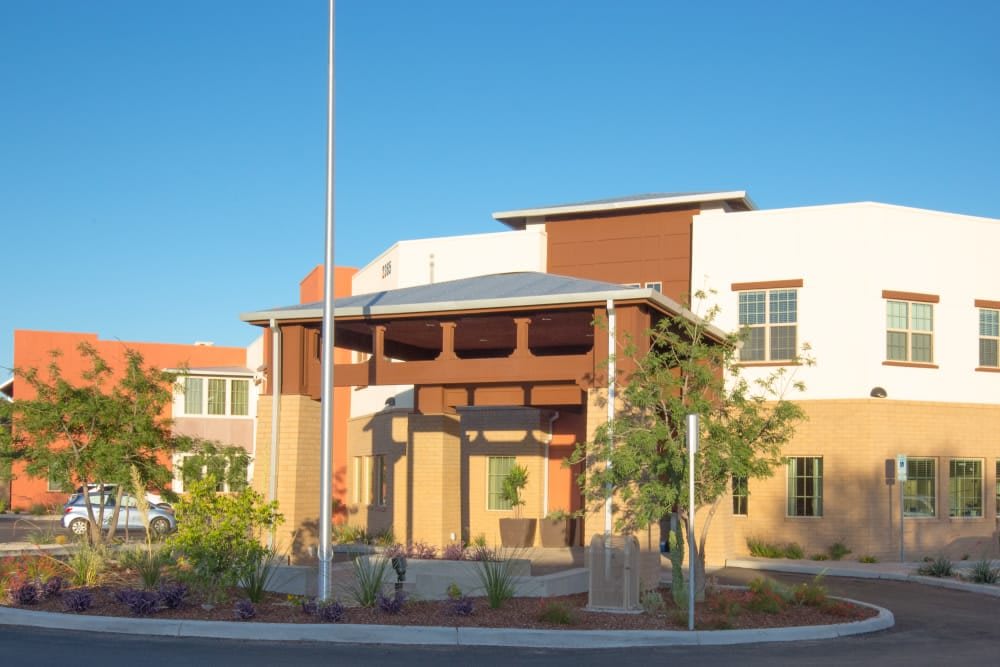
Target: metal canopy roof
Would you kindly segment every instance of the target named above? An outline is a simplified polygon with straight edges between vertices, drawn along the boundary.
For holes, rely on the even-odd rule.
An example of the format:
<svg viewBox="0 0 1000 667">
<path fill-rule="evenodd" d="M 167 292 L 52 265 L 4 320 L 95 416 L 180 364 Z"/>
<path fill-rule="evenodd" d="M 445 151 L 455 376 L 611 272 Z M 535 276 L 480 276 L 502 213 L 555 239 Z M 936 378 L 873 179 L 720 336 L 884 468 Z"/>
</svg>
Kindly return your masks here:
<svg viewBox="0 0 1000 667">
<path fill-rule="evenodd" d="M 599 302 L 611 299 L 649 299 L 659 303 L 662 310 L 673 312 L 683 312 L 679 304 L 653 290 L 627 287 L 617 284 L 537 272 L 515 272 L 488 275 L 340 298 L 336 299 L 334 306 L 338 318 L 374 317 L 427 312 L 504 309 Z M 242 321 L 259 322 L 270 320 L 322 318 L 322 302 L 314 302 L 241 314 Z"/>
</svg>

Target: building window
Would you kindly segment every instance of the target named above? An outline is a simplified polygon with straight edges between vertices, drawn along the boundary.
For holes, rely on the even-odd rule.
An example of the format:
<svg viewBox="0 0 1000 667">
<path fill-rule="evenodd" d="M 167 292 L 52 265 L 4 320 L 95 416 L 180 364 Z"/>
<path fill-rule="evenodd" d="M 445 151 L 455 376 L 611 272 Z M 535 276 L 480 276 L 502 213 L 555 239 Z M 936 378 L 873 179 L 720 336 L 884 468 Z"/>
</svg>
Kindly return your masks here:
<svg viewBox="0 0 1000 667">
<path fill-rule="evenodd" d="M 515 457 L 507 456 L 488 457 L 488 478 L 487 482 L 488 496 L 488 510 L 508 510 L 512 509 L 511 503 L 503 498 L 502 490 L 504 480 L 515 464 Z"/>
<path fill-rule="evenodd" d="M 746 336 L 740 352 L 740 360 L 745 362 L 760 361 L 789 361 L 795 359 L 797 347 L 797 289 L 771 289 L 739 292 L 739 323 Z"/>
<path fill-rule="evenodd" d="M 50 473 L 47 479 L 47 492 L 62 492 L 63 488 L 59 478 L 58 471 L 50 470 Z"/>
<path fill-rule="evenodd" d="M 823 457 L 790 457 L 788 461 L 788 503 L 787 512 L 789 516 L 808 517 L 823 517 Z"/>
<path fill-rule="evenodd" d="M 235 379 L 231 381 L 230 390 L 230 414 L 236 416 L 248 416 L 249 392 L 249 380 L 239 380 Z"/>
<path fill-rule="evenodd" d="M 381 507 L 387 505 L 388 491 L 387 467 L 384 455 L 354 456 L 354 487 L 352 496 L 355 503 Z"/>
<path fill-rule="evenodd" d="M 249 379 L 189 377 L 184 377 L 182 389 L 184 395 L 183 404 L 183 415 L 192 416 L 199 415 L 222 416 L 249 416 L 250 384 Z"/>
<path fill-rule="evenodd" d="M 648 282 L 644 284 L 647 289 L 651 289 L 657 292 L 662 292 L 662 282 L 658 281 L 653 282 Z"/>
<path fill-rule="evenodd" d="M 748 515 L 748 478 L 735 475 L 732 475 L 733 515 L 745 516 Z"/>
<path fill-rule="evenodd" d="M 982 461 L 978 459 L 954 459 L 949 462 L 949 517 L 983 517 L 983 502 L 982 498 L 983 488 Z"/>
<path fill-rule="evenodd" d="M 903 510 L 905 516 L 916 517 L 934 517 L 936 513 L 936 461 L 932 458 L 917 458 L 907 457 L 907 479 L 903 484 Z"/>
<path fill-rule="evenodd" d="M 933 305 L 929 303 L 892 300 L 887 300 L 886 323 L 886 360 L 891 361 L 926 363 L 933 363 Z"/>
<path fill-rule="evenodd" d="M 184 412 L 188 415 L 195 415 L 202 414 L 203 390 L 203 378 L 186 377 L 184 381 Z"/>
<path fill-rule="evenodd" d="M 1000 348 L 1000 310 L 981 308 L 979 312 L 979 367 L 1000 367 L 1000 359 L 998 359 L 998 348 Z"/>
<path fill-rule="evenodd" d="M 995 464 L 995 480 L 996 502 L 996 515 L 1000 518 L 1000 460 L 997 460 Z"/>
</svg>

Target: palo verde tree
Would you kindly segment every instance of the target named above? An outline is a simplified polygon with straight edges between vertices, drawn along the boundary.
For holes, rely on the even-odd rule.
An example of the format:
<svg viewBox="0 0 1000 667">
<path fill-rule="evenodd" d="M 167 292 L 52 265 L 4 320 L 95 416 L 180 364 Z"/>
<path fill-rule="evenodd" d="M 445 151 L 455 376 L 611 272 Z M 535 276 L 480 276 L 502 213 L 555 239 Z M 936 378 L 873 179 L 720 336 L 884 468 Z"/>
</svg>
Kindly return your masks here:
<svg viewBox="0 0 1000 667">
<path fill-rule="evenodd" d="M 635 368 L 621 394 L 614 419 L 598 428 L 593 441 L 579 444 L 570 461 L 591 463 L 579 480 L 586 499 L 596 507 L 612 493 L 616 530 L 627 533 L 645 529 L 676 513 L 679 517 L 677 534 L 668 537 L 672 545 L 682 546 L 681 528 L 692 508 L 706 508 L 698 536 L 687 535 L 687 541 L 695 546 L 697 581 L 704 585 L 705 543 L 711 522 L 733 478 L 768 478 L 782 462 L 782 446 L 790 440 L 798 423 L 805 418 L 802 408 L 784 397 L 788 391 L 805 389 L 784 367 L 751 382 L 744 378 L 736 362 L 741 333 L 725 334 L 712 325 L 719 312 L 715 306 L 702 317 L 668 316 L 659 320 L 649 332 L 649 352 L 639 355 L 634 341 L 625 341 L 620 355 L 631 359 Z M 696 498 L 689 498 L 686 435 L 686 418 L 690 413 L 700 415 L 700 440 L 696 463 Z M 678 559 L 675 575 L 680 576 Z"/>
<path fill-rule="evenodd" d="M 105 521 L 103 502 L 94 507 L 88 492 L 84 495 L 91 526 L 109 525 L 109 536 L 116 524 L 121 494 L 130 483 L 131 471 L 134 467 L 142 483 L 162 490 L 170 480 L 170 472 L 163 462 L 172 451 L 187 443 L 187 439 L 175 437 L 170 430 L 170 420 L 164 416 L 171 400 L 175 374 L 144 365 L 144 359 L 137 350 L 125 349 L 125 366 L 116 381 L 113 370 L 92 345 L 81 343 L 77 348 L 86 365 L 78 383 L 65 378 L 59 363 L 61 352 L 52 351 L 45 373 L 36 368 L 14 369 L 14 376 L 30 389 L 2 408 L 12 427 L 0 444 L 0 451 L 5 458 L 24 461 L 28 475 L 51 479 L 67 491 L 97 483 L 103 497 L 103 484 L 117 484 L 117 497 L 109 523 Z M 94 539 L 101 539 L 100 531 L 94 531 Z"/>
</svg>

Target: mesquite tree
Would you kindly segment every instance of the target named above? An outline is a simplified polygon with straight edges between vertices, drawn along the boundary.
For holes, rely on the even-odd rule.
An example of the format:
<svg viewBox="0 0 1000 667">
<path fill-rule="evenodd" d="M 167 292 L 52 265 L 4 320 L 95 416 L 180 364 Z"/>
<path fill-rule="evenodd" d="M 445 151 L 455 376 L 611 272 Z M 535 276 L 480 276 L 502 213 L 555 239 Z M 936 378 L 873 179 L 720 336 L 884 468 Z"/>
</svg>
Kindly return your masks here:
<svg viewBox="0 0 1000 667">
<path fill-rule="evenodd" d="M 618 356 L 631 359 L 635 368 L 621 394 L 614 419 L 598 428 L 593 441 L 579 444 L 570 461 L 591 463 L 578 480 L 587 500 L 597 507 L 612 493 L 616 530 L 624 532 L 640 531 L 676 513 L 679 519 L 675 545 L 683 545 L 682 528 L 692 507 L 709 510 L 700 521 L 699 536 L 687 535 L 688 544 L 695 546 L 697 580 L 703 587 L 706 540 L 712 520 L 733 478 L 768 478 L 783 461 L 781 450 L 794 434 L 795 427 L 805 416 L 802 408 L 784 397 L 788 391 L 805 389 L 788 371 L 796 366 L 781 367 L 767 376 L 750 382 L 742 376 L 736 357 L 741 333 L 725 334 L 711 325 L 719 310 L 713 307 L 704 317 L 664 316 L 648 333 L 648 352 L 639 355 L 634 341 L 625 341 Z M 686 418 L 690 414 L 700 414 L 700 443 L 696 458 L 696 498 L 689 499 Z M 800 358 L 797 363 L 811 363 L 810 359 Z"/>
</svg>

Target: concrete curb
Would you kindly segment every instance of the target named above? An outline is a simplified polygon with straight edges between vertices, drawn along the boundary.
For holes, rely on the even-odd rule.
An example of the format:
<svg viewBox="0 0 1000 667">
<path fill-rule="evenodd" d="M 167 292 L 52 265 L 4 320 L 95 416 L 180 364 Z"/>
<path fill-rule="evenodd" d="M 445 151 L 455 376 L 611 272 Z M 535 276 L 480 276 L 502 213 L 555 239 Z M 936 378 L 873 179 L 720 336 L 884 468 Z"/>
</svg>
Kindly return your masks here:
<svg viewBox="0 0 1000 667">
<path fill-rule="evenodd" d="M 931 586 L 975 593 L 1000 598 L 1000 585 L 979 584 L 952 579 L 924 576 L 893 570 L 863 569 L 854 567 L 817 565 L 793 561 L 762 559 L 728 559 L 725 566 L 735 568 L 796 574 L 818 575 L 822 573 L 826 576 L 859 578 L 911 582 Z"/>
<path fill-rule="evenodd" d="M 830 639 L 880 631 L 893 627 L 895 618 L 889 610 L 862 602 L 850 601 L 879 611 L 876 617 L 862 621 L 833 625 L 743 630 L 697 631 L 624 631 L 536 630 L 489 628 L 314 624 L 286 624 L 212 621 L 188 621 L 87 616 L 41 612 L 0 606 L 0 624 L 75 631 L 151 636 L 213 638 L 261 641 L 308 641 L 341 643 L 449 646 L 490 646 L 552 648 L 616 648 L 637 646 L 721 645 Z"/>
</svg>

